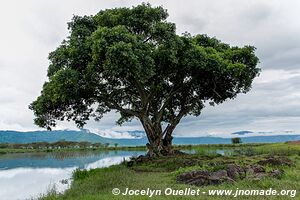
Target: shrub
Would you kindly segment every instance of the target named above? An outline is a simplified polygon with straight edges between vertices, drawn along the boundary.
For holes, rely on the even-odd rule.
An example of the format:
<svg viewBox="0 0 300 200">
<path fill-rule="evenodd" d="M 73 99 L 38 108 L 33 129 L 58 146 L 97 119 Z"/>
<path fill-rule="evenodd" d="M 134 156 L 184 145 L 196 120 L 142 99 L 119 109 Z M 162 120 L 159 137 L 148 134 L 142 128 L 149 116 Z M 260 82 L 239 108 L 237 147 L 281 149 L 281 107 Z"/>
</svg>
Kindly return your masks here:
<svg viewBox="0 0 300 200">
<path fill-rule="evenodd" d="M 238 144 L 242 143 L 241 138 L 237 137 L 231 139 L 233 145 L 234 144 Z"/>
</svg>

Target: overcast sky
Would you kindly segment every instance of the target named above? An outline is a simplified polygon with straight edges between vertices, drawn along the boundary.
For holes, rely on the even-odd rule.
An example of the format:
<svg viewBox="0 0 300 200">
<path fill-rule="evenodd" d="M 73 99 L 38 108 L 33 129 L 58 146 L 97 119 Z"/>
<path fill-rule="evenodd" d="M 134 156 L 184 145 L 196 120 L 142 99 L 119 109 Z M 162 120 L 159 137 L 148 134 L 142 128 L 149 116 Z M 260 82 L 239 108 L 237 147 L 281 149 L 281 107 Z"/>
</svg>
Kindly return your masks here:
<svg viewBox="0 0 300 200">
<path fill-rule="evenodd" d="M 292 0 L 266 0 L 262 1 L 254 0 L 184 0 L 159 1 L 147 1 L 154 5 L 161 5 L 168 10 L 170 16 L 168 20 L 176 23 L 178 35 L 188 30 L 191 34 L 204 33 L 216 37 L 226 43 L 242 46 L 250 44 L 257 47 L 257 54 L 260 59 L 260 66 L 262 70 L 260 77 L 255 79 L 251 92 L 239 95 L 235 100 L 230 100 L 218 106 L 204 108 L 201 117 L 185 117 L 176 130 L 175 135 L 216 135 L 225 136 L 232 132 L 243 130 L 248 130 L 258 132 L 268 132 L 281 133 L 285 132 L 300 133 L 300 11 L 300 1 Z M 47 54 L 54 50 L 68 34 L 67 23 L 74 15 L 94 15 L 101 9 L 135 5 L 141 2 L 136 0 L 28 0 L 2 0 L 0 6 L 0 130 L 15 130 L 26 131 L 40 129 L 33 124 L 33 113 L 28 109 L 28 105 L 39 95 L 43 83 L 46 79 L 46 73 L 48 65 Z M 142 130 L 138 120 L 120 127 L 114 123 L 118 115 L 114 113 L 110 113 L 98 123 L 91 121 L 86 128 L 106 134 L 113 134 L 117 131 Z M 59 123 L 58 129 L 76 129 L 73 123 Z"/>
</svg>

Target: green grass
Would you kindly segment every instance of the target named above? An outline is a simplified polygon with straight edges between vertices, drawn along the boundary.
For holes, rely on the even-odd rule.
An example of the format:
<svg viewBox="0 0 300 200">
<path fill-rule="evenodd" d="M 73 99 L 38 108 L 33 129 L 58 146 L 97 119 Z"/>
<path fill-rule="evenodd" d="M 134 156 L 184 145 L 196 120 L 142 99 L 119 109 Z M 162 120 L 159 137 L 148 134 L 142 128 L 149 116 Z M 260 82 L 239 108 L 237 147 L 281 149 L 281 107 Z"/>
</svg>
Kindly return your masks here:
<svg viewBox="0 0 300 200">
<path fill-rule="evenodd" d="M 198 145 L 190 146 L 186 145 L 181 149 L 188 149 L 189 146 L 189 148 L 194 150 L 197 154 L 204 155 L 216 155 L 218 154 L 217 150 L 223 150 L 225 155 L 244 155 L 249 156 L 266 154 L 273 155 L 280 155 L 284 156 L 293 155 L 300 155 L 300 145 L 297 145 L 285 143 L 257 143 L 255 144 L 228 144 L 206 145 Z"/>
<path fill-rule="evenodd" d="M 254 148 L 256 154 L 262 154 L 279 155 L 287 155 L 285 156 L 292 155 L 300 155 L 300 145 L 297 145 L 285 143 L 273 143 L 271 144 L 267 144 L 262 146 L 258 146 Z"/>
<path fill-rule="evenodd" d="M 41 152 L 47 152 L 46 150 L 30 149 L 20 149 L 4 148 L 0 148 L 0 155 L 3 154 L 19 153 L 26 153 Z"/>
<path fill-rule="evenodd" d="M 63 199 L 88 200 L 130 199 L 137 200 L 150 198 L 146 196 L 122 196 L 124 195 L 114 196 L 111 192 L 113 188 L 118 188 L 123 192 L 125 188 L 136 189 L 159 189 L 163 190 L 167 188 L 178 189 L 192 188 L 204 191 L 215 189 L 266 189 L 272 188 L 277 190 L 281 190 L 285 189 L 290 190 L 300 189 L 300 147 L 296 145 L 291 145 L 280 143 L 278 144 L 269 144 L 249 146 L 243 145 L 237 145 L 241 148 L 252 148 L 253 155 L 249 156 L 243 155 L 222 156 L 215 154 L 202 155 L 202 153 L 193 155 L 175 156 L 160 158 L 156 158 L 143 163 L 134 165 L 132 168 L 128 168 L 125 163 L 107 168 L 95 169 L 89 171 L 83 170 L 84 171 L 76 170 L 73 175 L 73 180 L 71 188 L 61 195 L 51 191 L 40 199 L 51 200 Z M 287 155 L 296 164 L 292 167 L 279 167 L 267 166 L 267 171 L 276 168 L 282 168 L 285 172 L 280 179 L 268 178 L 258 181 L 245 179 L 238 181 L 234 184 L 225 183 L 217 186 L 198 187 L 181 184 L 176 183 L 176 175 L 197 169 L 206 169 L 210 171 L 215 171 L 223 168 L 229 163 L 236 163 L 240 165 L 246 165 L 255 163 L 271 154 Z M 209 196 L 201 194 L 198 196 L 155 196 L 150 199 L 182 199 L 194 199 L 215 200 L 232 199 L 232 196 Z M 294 198 L 287 196 L 241 196 L 234 199 L 248 199 L 252 200 L 261 199 L 277 199 L 281 200 L 292 199 L 300 199 L 299 194 Z M 198 145 L 195 149 L 203 148 L 203 145 Z"/>
</svg>

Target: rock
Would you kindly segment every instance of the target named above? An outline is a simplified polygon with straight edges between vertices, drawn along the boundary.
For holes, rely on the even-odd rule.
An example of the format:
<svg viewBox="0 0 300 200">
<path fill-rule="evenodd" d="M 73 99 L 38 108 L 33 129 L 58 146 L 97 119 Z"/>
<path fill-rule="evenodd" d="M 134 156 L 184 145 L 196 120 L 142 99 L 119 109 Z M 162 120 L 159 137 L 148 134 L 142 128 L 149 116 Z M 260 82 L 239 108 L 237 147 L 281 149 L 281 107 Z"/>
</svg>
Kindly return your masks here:
<svg viewBox="0 0 300 200">
<path fill-rule="evenodd" d="M 279 165 L 284 166 L 292 166 L 293 164 L 293 163 L 289 158 L 285 157 L 269 157 L 265 159 L 258 162 L 258 164 L 263 165 L 272 165 L 281 166 Z"/>
<path fill-rule="evenodd" d="M 259 165 L 250 165 L 246 167 L 247 177 L 249 179 L 256 180 L 260 180 L 264 178 L 269 175 L 266 173 L 265 172 L 265 168 L 263 166 Z"/>
<path fill-rule="evenodd" d="M 198 170 L 184 173 L 177 176 L 176 179 L 178 183 L 183 183 L 193 185 L 201 186 L 212 185 L 216 185 L 224 183 L 224 182 L 233 183 L 237 180 L 247 178 L 253 180 L 260 180 L 264 178 L 269 177 L 280 178 L 283 173 L 283 170 L 274 169 L 270 172 L 266 172 L 265 168 L 260 165 L 251 165 L 244 167 L 234 164 L 227 165 L 227 170 L 220 170 L 213 172 L 209 172 L 206 170 Z"/>
<path fill-rule="evenodd" d="M 213 179 L 223 179 L 229 177 L 227 175 L 227 171 L 225 170 L 218 170 L 220 171 L 213 172 L 211 173 L 210 178 Z"/>
<path fill-rule="evenodd" d="M 229 164 L 228 166 L 227 173 L 228 177 L 234 180 L 238 179 L 238 178 L 242 179 L 245 178 L 246 174 L 246 170 L 241 167 L 241 166 L 234 164 Z"/>
<path fill-rule="evenodd" d="M 187 184 L 199 186 L 205 186 L 210 184 L 208 178 L 209 177 L 199 177 L 196 179 L 194 179 L 188 182 Z"/>
<path fill-rule="evenodd" d="M 228 177 L 227 172 L 226 170 L 218 170 L 220 171 L 213 172 L 209 177 L 209 181 L 210 185 L 216 185 L 220 184 L 224 182 L 235 182 L 232 178 Z"/>
<path fill-rule="evenodd" d="M 245 168 L 247 173 L 251 175 L 259 173 L 261 173 L 265 172 L 265 170 L 263 166 L 259 165 L 250 165 Z"/>
<path fill-rule="evenodd" d="M 178 183 L 183 183 L 191 185 L 195 185 L 199 186 L 208 185 L 209 183 L 208 176 L 209 178 L 209 172 L 206 170 L 199 170 L 197 171 L 193 171 L 182 174 L 178 176 L 177 177 L 176 179 Z"/>
<path fill-rule="evenodd" d="M 135 158 L 136 157 L 134 157 L 129 160 L 131 161 L 126 162 L 126 166 L 129 167 L 133 167 L 134 164 L 145 163 L 145 162 L 149 162 L 151 159 L 149 156 L 145 155 L 141 155 Z"/>
<path fill-rule="evenodd" d="M 248 177 L 248 179 L 255 180 L 260 180 L 264 178 L 270 176 L 266 173 L 256 173 Z"/>
<path fill-rule="evenodd" d="M 176 180 L 178 181 L 176 182 L 183 183 L 193 185 L 201 186 L 204 185 L 208 185 L 209 183 L 208 176 L 209 178 L 209 172 L 206 170 L 197 170 L 199 171 L 195 171 L 184 173 L 182 174 L 177 176 Z"/>
<path fill-rule="evenodd" d="M 182 183 L 188 182 L 193 179 L 196 178 L 203 177 L 207 177 L 209 176 L 209 172 L 206 170 L 199 170 L 197 171 L 187 172 L 177 176 L 177 182 L 184 182 Z"/>
<path fill-rule="evenodd" d="M 261 172 L 255 173 L 248 177 L 249 179 L 256 180 L 260 180 L 267 177 L 280 178 L 283 173 L 283 171 L 278 169 L 273 169 L 273 170 L 267 173 L 263 172 Z"/>
<path fill-rule="evenodd" d="M 135 160 L 136 163 L 142 163 L 149 160 L 149 156 L 139 155 L 141 156 L 138 156 Z"/>
<path fill-rule="evenodd" d="M 277 169 L 273 169 L 270 173 L 269 171 L 269 176 L 277 178 L 281 178 L 282 174 L 283 176 L 284 171 L 282 170 Z"/>
<path fill-rule="evenodd" d="M 224 182 L 234 182 L 234 180 L 229 177 L 228 178 L 227 171 L 225 170 L 221 170 L 214 172 L 210 173 L 206 170 L 198 170 L 200 171 L 195 171 L 184 173 L 180 175 L 177 176 L 176 181 L 180 183 L 184 183 L 192 185 L 202 186 L 207 185 L 216 185 L 220 184 Z"/>
</svg>

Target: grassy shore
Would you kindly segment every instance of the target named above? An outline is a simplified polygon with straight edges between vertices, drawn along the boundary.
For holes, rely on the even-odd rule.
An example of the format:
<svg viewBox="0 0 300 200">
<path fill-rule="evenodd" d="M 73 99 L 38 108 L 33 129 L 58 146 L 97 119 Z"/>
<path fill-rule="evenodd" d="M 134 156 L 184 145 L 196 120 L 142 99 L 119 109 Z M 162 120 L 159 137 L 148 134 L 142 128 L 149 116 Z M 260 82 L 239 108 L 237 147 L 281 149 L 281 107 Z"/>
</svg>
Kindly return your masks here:
<svg viewBox="0 0 300 200">
<path fill-rule="evenodd" d="M 89 148 L 68 148 L 70 147 L 64 148 L 51 148 L 53 149 L 45 148 L 13 148 L 0 148 L 0 155 L 2 154 L 15 153 L 24 153 L 45 152 L 60 152 L 81 151 L 114 151 L 118 150 L 123 151 L 121 150 L 128 151 L 146 151 L 146 147 L 144 146 L 109 146 L 110 147 Z M 178 150 L 187 150 L 187 151 L 191 150 L 196 151 L 200 154 L 201 151 L 207 151 L 207 150 L 236 148 L 249 147 L 256 147 L 264 145 L 265 144 L 259 143 L 255 143 L 251 144 L 214 144 L 192 145 L 174 145 L 174 148 Z M 207 154 L 207 152 L 204 153 Z"/>
<path fill-rule="evenodd" d="M 203 145 L 192 146 L 196 153 L 191 155 L 173 156 L 161 158 L 155 158 L 148 162 L 133 165 L 129 167 L 124 163 L 106 168 L 99 169 L 75 171 L 73 175 L 73 181 L 70 189 L 63 194 L 58 194 L 53 190 L 40 198 L 45 200 L 60 199 L 78 199 L 83 200 L 106 199 L 149 199 L 149 196 L 134 196 L 112 195 L 112 188 L 119 188 L 123 193 L 126 188 L 135 189 L 156 189 L 165 190 L 166 188 L 179 189 L 183 189 L 187 188 L 198 189 L 207 193 L 199 196 L 154 196 L 150 199 L 217 199 L 232 199 L 232 196 L 208 196 L 207 191 L 215 189 L 227 189 L 231 190 L 242 189 L 267 189 L 271 188 L 279 191 L 284 189 L 289 190 L 300 189 L 300 145 L 292 145 L 284 143 L 278 143 L 274 144 L 254 145 L 239 145 L 240 152 L 238 151 L 230 155 L 209 154 L 205 155 L 203 149 L 210 148 L 221 147 L 216 145 L 211 146 Z M 226 183 L 216 186 L 209 186 L 199 187 L 176 183 L 176 176 L 184 172 L 188 172 L 197 169 L 206 169 L 212 171 L 223 168 L 227 163 L 235 163 L 241 165 L 245 165 L 254 164 L 270 155 L 284 155 L 294 162 L 294 166 L 277 166 L 274 168 L 284 170 L 284 173 L 280 179 L 268 177 L 261 180 L 250 180 L 246 179 L 240 180 L 233 184 Z M 234 199 L 278 199 L 282 200 L 291 199 L 299 199 L 299 193 L 294 198 L 287 196 L 241 196 Z M 272 170 L 275 166 L 266 166 L 266 170 Z M 230 148 L 225 145 L 224 148 Z M 244 151 L 240 150 L 244 148 Z"/>
<path fill-rule="evenodd" d="M 25 149 L 7 148 L 0 148 L 0 156 L 1 154 L 20 153 L 26 153 L 45 152 L 58 152 L 83 151 L 118 151 L 116 150 L 123 151 L 121 150 L 128 151 L 145 151 L 147 147 L 143 146 L 121 146 L 119 147 L 109 147 L 91 148 L 70 148 L 52 149 L 46 149 L 40 148 L 42 149 Z"/>
</svg>

